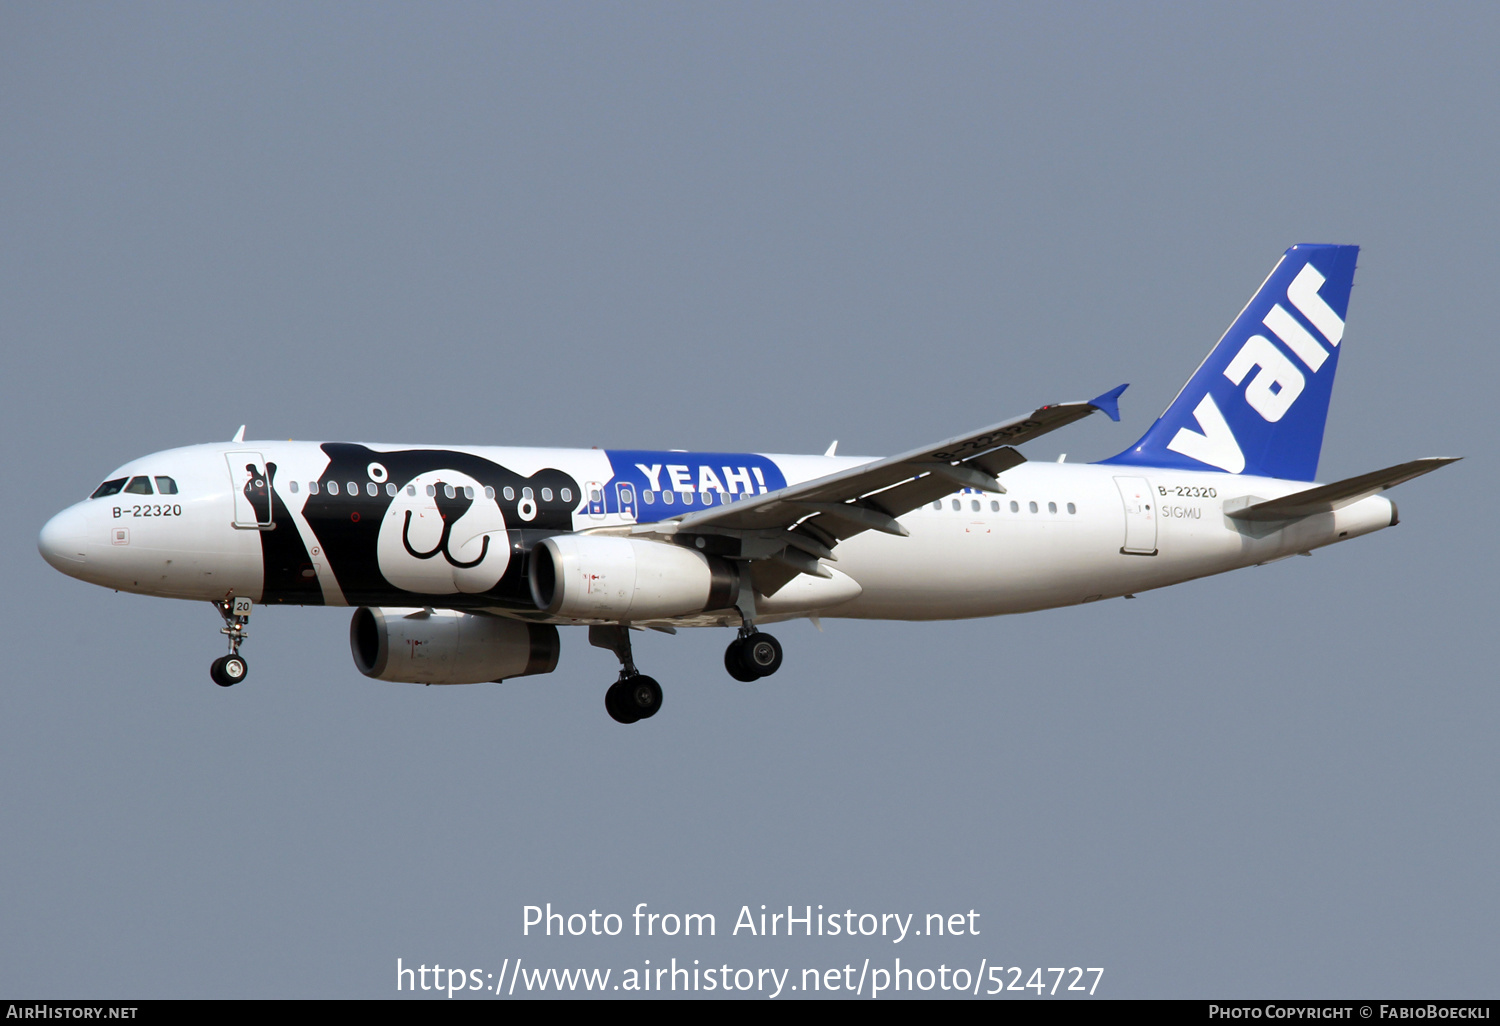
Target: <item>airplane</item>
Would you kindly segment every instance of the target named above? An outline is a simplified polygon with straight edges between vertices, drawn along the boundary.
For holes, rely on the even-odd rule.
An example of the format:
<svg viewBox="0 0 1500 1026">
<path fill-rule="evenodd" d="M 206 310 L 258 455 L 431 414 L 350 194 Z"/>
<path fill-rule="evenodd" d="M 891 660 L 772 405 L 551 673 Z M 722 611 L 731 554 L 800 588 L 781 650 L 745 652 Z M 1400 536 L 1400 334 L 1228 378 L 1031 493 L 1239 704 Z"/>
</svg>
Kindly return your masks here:
<svg viewBox="0 0 1500 1026">
<path fill-rule="evenodd" d="M 1065 402 L 886 459 L 820 455 L 245 441 L 243 426 L 229 443 L 191 445 L 131 460 L 41 528 L 38 550 L 62 573 L 119 591 L 212 602 L 222 618 L 229 652 L 212 663 L 211 678 L 225 688 L 247 677 L 241 648 L 254 604 L 354 605 L 349 644 L 358 671 L 377 680 L 429 684 L 496 682 L 555 671 L 561 650 L 558 626 L 587 626 L 589 644 L 614 651 L 622 668 L 604 696 L 607 713 L 622 724 L 651 718 L 662 706 L 662 687 L 634 665 L 631 630 L 717 626 L 736 630 L 723 658 L 728 675 L 746 684 L 778 672 L 784 651 L 762 625 L 799 618 L 934 620 L 993 616 L 1102 601 L 1304 553 L 1397 524 L 1397 507 L 1380 492 L 1455 460 L 1423 458 L 1328 484 L 1314 483 L 1359 247 L 1302 243 L 1289 249 L 1166 410 L 1133 446 L 1097 463 L 1028 462 L 1016 448 L 1098 411 L 1118 422 L 1122 385 L 1086 402 Z"/>
</svg>

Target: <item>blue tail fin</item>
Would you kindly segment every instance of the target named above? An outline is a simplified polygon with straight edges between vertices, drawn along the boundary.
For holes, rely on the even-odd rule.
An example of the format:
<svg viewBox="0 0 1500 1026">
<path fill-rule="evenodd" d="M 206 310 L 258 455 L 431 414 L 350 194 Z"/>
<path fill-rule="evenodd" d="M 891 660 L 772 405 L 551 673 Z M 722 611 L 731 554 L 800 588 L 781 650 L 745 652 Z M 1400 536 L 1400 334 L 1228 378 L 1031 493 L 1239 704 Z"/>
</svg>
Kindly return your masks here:
<svg viewBox="0 0 1500 1026">
<path fill-rule="evenodd" d="M 1358 246 L 1299 244 L 1288 250 L 1247 305 L 1168 408 L 1133 447 L 1103 463 L 1200 470 L 1215 470 L 1295 480 L 1314 480 L 1358 253 Z"/>
</svg>

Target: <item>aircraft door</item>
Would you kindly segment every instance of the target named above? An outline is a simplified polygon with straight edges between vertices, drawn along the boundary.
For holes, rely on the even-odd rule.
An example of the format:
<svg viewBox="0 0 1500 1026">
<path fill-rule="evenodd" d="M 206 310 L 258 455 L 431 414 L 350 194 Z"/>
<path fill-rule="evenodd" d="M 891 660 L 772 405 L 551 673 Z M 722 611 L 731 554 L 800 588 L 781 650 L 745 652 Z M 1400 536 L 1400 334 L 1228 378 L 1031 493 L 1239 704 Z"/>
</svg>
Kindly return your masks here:
<svg viewBox="0 0 1500 1026">
<path fill-rule="evenodd" d="M 1152 555 L 1157 554 L 1157 522 L 1150 485 L 1146 479 L 1135 477 L 1116 477 L 1115 481 L 1121 496 L 1125 513 L 1125 538 L 1120 551 L 1125 554 Z"/>
<path fill-rule="evenodd" d="M 274 527 L 272 495 L 273 483 L 263 456 L 259 452 L 241 451 L 226 453 L 234 503 L 234 527 L 265 530 Z"/>
<path fill-rule="evenodd" d="M 603 483 L 591 481 L 584 484 L 588 501 L 588 511 L 590 516 L 596 519 L 602 519 L 605 515 L 605 497 Z"/>
<path fill-rule="evenodd" d="M 619 511 L 622 516 L 630 520 L 636 520 L 636 506 L 635 491 L 633 485 L 628 482 L 616 482 L 616 493 Z"/>
</svg>

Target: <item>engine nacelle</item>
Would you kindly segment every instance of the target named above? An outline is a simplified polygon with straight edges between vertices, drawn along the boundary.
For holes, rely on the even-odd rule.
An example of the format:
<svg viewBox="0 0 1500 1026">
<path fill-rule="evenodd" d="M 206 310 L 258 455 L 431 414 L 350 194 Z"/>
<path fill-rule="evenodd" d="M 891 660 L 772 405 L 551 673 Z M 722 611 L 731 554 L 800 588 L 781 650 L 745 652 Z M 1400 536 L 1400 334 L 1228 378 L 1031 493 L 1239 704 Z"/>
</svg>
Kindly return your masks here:
<svg viewBox="0 0 1500 1026">
<path fill-rule="evenodd" d="M 531 554 L 530 587 L 538 609 L 566 618 L 632 621 L 688 615 L 734 606 L 740 587 L 739 573 L 731 562 L 671 543 L 613 536 L 571 534 L 550 537 L 538 544 Z"/>
<path fill-rule="evenodd" d="M 561 650 L 556 627 L 450 610 L 360 607 L 354 614 L 350 628 L 350 642 L 355 665 L 366 676 L 386 681 L 431 684 L 464 684 L 501 681 L 508 678 L 553 672 Z"/>
</svg>

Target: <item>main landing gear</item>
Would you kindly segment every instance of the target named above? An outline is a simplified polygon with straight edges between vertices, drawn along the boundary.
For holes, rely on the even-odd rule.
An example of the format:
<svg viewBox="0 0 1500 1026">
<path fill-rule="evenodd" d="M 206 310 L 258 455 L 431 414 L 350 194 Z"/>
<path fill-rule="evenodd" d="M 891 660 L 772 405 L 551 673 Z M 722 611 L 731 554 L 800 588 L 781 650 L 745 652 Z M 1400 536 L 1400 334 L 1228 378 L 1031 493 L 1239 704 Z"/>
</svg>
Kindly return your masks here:
<svg viewBox="0 0 1500 1026">
<path fill-rule="evenodd" d="M 745 588 L 740 591 L 736 605 L 739 611 L 741 623 L 736 639 L 729 644 L 725 650 L 724 663 L 727 672 L 736 680 L 748 683 L 775 673 L 780 669 L 783 659 L 783 652 L 779 641 L 771 635 L 759 631 L 755 626 L 756 613 L 753 589 Z"/>
<path fill-rule="evenodd" d="M 239 654 L 239 647 L 249 637 L 245 630 L 253 608 L 252 600 L 248 598 L 238 598 L 231 595 L 213 605 L 226 623 L 220 632 L 228 637 L 229 653 L 215 660 L 211 665 L 210 675 L 214 682 L 222 687 L 229 687 L 244 679 L 248 672 L 247 662 Z"/>
<path fill-rule="evenodd" d="M 592 626 L 589 630 L 590 645 L 612 650 L 621 662 L 620 678 L 606 690 L 605 701 L 606 710 L 613 719 L 621 723 L 632 723 L 654 716 L 660 709 L 663 698 L 661 686 L 654 678 L 641 674 L 634 664 L 628 628 L 621 626 Z"/>
<path fill-rule="evenodd" d="M 724 658 L 725 669 L 737 680 L 748 683 L 773 674 L 781 667 L 783 656 L 781 644 L 771 635 L 761 632 L 751 627 L 742 627 L 737 638 L 726 648 Z"/>
<path fill-rule="evenodd" d="M 640 673 L 634 664 L 629 628 L 622 626 L 599 626 L 589 627 L 589 640 L 591 645 L 613 651 L 621 663 L 619 678 L 605 692 L 605 707 L 610 716 L 619 723 L 632 723 L 649 718 L 659 711 L 663 698 L 662 688 L 654 678 Z M 748 619 L 740 629 L 738 636 L 726 649 L 724 660 L 727 671 L 737 680 L 748 683 L 773 674 L 781 667 L 783 656 L 781 644 L 771 635 L 758 631 Z"/>
</svg>

